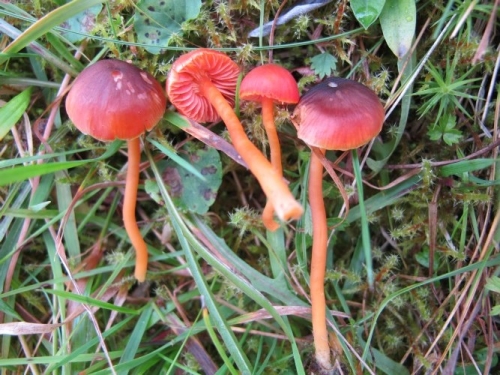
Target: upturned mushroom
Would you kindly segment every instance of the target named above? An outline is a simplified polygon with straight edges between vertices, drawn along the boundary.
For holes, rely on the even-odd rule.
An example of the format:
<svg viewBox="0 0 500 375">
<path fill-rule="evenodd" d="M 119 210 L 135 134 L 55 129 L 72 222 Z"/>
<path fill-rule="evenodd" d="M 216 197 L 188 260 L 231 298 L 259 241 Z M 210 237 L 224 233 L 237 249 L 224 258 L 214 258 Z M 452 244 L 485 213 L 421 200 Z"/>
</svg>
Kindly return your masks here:
<svg viewBox="0 0 500 375">
<path fill-rule="evenodd" d="M 384 109 L 377 95 L 367 87 L 357 82 L 341 78 L 329 78 L 312 88 L 302 96 L 292 115 L 292 120 L 298 131 L 298 137 L 312 148 L 318 148 L 319 152 L 324 154 L 326 150 L 353 150 L 353 161 L 358 162 L 356 148 L 363 146 L 380 133 L 384 120 Z M 319 365 L 326 370 L 330 370 L 332 366 L 326 321 L 326 306 L 324 290 L 324 281 L 326 269 L 328 231 L 322 186 L 323 166 L 320 158 L 313 152 L 311 156 L 309 176 L 309 202 L 311 210 L 313 227 L 313 239 L 310 278 L 310 286 L 312 309 L 312 321 L 316 360 Z M 358 192 L 361 193 L 361 176 L 356 176 L 358 184 Z"/>
<path fill-rule="evenodd" d="M 296 104 L 299 100 L 300 96 L 297 84 L 294 78 L 290 72 L 281 66 L 274 64 L 265 64 L 252 69 L 243 79 L 240 86 L 240 99 L 244 100 L 257 102 L 261 103 L 262 109 L 262 120 L 268 138 L 271 163 L 276 171 L 282 176 L 281 148 L 274 119 L 274 104 Z M 273 205 L 268 201 L 263 211 L 262 217 L 264 225 L 268 230 L 273 231 L 277 230 L 280 225 L 273 220 L 274 209 Z"/>
<path fill-rule="evenodd" d="M 75 80 L 66 99 L 66 110 L 69 117 L 74 124 L 82 133 L 87 134 L 101 141 L 126 140 L 128 147 L 128 162 L 123 207 L 123 219 L 125 228 L 136 253 L 135 278 L 142 283 L 146 277 L 148 258 L 147 246 L 138 228 L 135 216 L 136 201 L 139 178 L 140 154 L 140 136 L 154 127 L 164 115 L 167 101 L 162 87 L 150 74 L 124 61 L 110 59 L 96 62 L 85 69 Z"/>
<path fill-rule="evenodd" d="M 240 71 L 238 65 L 223 53 L 204 48 L 200 48 L 182 55 L 172 65 L 167 81 L 167 94 L 171 102 L 180 113 L 198 122 L 213 122 L 221 119 L 225 123 L 233 145 L 258 181 L 268 199 L 276 211 L 277 216 L 282 220 L 298 219 L 302 214 L 303 210 L 301 205 L 294 198 L 280 174 L 275 170 L 263 154 L 248 138 L 239 119 L 234 112 L 232 107 L 234 100 L 238 78 Z"/>
</svg>

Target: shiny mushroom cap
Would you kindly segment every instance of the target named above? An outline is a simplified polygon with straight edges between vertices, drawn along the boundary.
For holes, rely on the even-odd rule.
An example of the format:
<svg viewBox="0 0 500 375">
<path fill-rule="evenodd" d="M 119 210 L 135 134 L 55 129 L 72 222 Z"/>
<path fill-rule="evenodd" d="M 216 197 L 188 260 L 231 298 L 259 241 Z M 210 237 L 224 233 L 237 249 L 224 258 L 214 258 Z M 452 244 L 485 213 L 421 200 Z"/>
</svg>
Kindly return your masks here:
<svg viewBox="0 0 500 375">
<path fill-rule="evenodd" d="M 234 105 L 234 100 L 238 78 L 240 71 L 238 65 L 222 52 L 201 48 L 182 55 L 174 62 L 170 71 L 167 81 L 167 93 L 171 102 L 177 109 L 183 115 L 198 122 L 215 122 L 219 120 L 219 116 L 214 108 L 207 99 L 200 92 L 200 86 L 206 81 L 211 82 L 219 90 L 230 105 Z"/>
<path fill-rule="evenodd" d="M 243 79 L 240 86 L 240 99 L 259 102 L 264 98 L 268 98 L 280 103 L 293 104 L 298 103 L 300 96 L 297 84 L 294 78 L 290 72 L 281 66 L 274 64 L 265 64 L 252 69 Z"/>
<path fill-rule="evenodd" d="M 133 139 L 150 130 L 157 124 L 164 114 L 167 102 L 162 86 L 148 73 L 124 61 L 110 59 L 99 61 L 84 69 L 75 80 L 66 99 L 66 110 L 70 119 L 81 132 L 102 141 L 111 141 L 116 139 L 127 140 Z"/>
<path fill-rule="evenodd" d="M 298 137 L 309 145 L 329 150 L 348 150 L 357 148 L 367 143 L 380 133 L 384 120 L 384 109 L 377 95 L 367 87 L 355 81 L 341 78 L 329 78 L 312 88 L 303 95 L 296 107 L 292 116 L 292 121 L 298 130 Z"/>
</svg>

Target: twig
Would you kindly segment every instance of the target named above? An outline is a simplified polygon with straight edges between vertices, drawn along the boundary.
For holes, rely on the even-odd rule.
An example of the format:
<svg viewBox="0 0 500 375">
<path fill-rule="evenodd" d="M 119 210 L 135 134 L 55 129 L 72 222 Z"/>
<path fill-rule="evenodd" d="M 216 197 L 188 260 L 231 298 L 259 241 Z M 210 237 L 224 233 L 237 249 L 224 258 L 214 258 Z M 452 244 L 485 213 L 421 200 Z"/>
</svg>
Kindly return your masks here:
<svg viewBox="0 0 500 375">
<path fill-rule="evenodd" d="M 436 162 L 431 162 L 429 163 L 431 167 L 436 167 L 453 164 L 463 161 L 473 159 L 490 151 L 500 146 L 500 138 L 496 138 L 496 140 L 486 147 L 468 155 L 462 158 L 451 160 L 442 161 Z M 391 170 L 398 169 L 413 169 L 418 168 L 418 169 L 422 168 L 422 163 L 415 164 L 411 164 L 391 165 L 387 165 L 386 168 Z"/>
<path fill-rule="evenodd" d="M 280 6 L 279 7 L 276 13 L 272 24 L 270 33 L 269 38 L 269 46 L 271 47 L 273 46 L 274 38 L 274 34 L 278 18 L 283 8 L 286 4 L 288 0 L 284 0 Z M 273 50 L 274 49 L 270 48 L 268 53 L 269 53 L 268 61 L 269 63 L 273 63 Z"/>
</svg>

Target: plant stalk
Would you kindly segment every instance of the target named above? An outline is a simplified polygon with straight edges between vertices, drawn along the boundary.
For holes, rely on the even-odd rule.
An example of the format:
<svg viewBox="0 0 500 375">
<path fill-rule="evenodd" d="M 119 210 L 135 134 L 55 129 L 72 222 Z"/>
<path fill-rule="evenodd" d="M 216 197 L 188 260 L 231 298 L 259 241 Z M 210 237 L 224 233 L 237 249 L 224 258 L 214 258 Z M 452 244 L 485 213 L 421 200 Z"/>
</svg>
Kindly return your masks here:
<svg viewBox="0 0 500 375">
<path fill-rule="evenodd" d="M 140 282 L 145 281 L 147 269 L 148 255 L 147 246 L 138 227 L 135 214 L 137 195 L 139 180 L 140 156 L 140 138 L 138 137 L 127 141 L 128 147 L 128 165 L 126 177 L 126 183 L 124 196 L 123 213 L 123 220 L 126 231 L 135 250 L 136 254 L 135 277 Z"/>
<path fill-rule="evenodd" d="M 313 152 L 311 156 L 308 192 L 309 190 L 309 202 L 311 210 L 313 230 L 313 240 L 311 260 L 310 283 L 310 289 L 312 309 L 312 323 L 315 352 L 315 356 L 317 364 L 327 371 L 332 369 L 330 350 L 328 335 L 326 315 L 326 305 L 324 289 L 324 282 L 326 270 L 328 229 L 327 224 L 322 185 L 323 179 L 323 166 L 320 158 Z M 325 150 L 319 150 L 324 154 Z"/>
<path fill-rule="evenodd" d="M 369 229 L 369 225 L 364 202 L 363 184 L 362 176 L 358 154 L 356 149 L 352 149 L 353 168 L 356 181 L 361 219 L 361 227 L 362 243 L 365 259 L 367 277 L 369 288 L 372 289 L 374 284 L 374 276 L 372 259 L 371 244 Z"/>
</svg>

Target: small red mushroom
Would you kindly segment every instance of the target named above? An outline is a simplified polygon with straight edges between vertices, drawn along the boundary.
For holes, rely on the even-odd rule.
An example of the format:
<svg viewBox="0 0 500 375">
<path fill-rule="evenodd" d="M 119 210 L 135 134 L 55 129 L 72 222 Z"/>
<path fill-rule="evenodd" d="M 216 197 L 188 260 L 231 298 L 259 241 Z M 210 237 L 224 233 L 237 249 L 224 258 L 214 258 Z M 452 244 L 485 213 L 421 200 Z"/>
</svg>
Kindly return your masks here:
<svg viewBox="0 0 500 375">
<path fill-rule="evenodd" d="M 218 121 L 220 117 L 227 127 L 230 137 L 235 148 L 259 182 L 264 192 L 276 211 L 278 217 L 282 220 L 298 219 L 303 211 L 302 206 L 296 201 L 282 178 L 256 146 L 249 140 L 238 118 L 234 112 L 232 106 L 234 99 L 238 77 L 240 71 L 238 66 L 225 54 L 213 50 L 201 48 L 183 55 L 173 63 L 167 82 L 167 93 L 170 100 L 180 113 L 198 122 L 209 122 Z"/>
<path fill-rule="evenodd" d="M 384 120 L 384 109 L 377 95 L 367 87 L 357 82 L 341 78 L 330 78 L 315 86 L 302 96 L 292 115 L 292 121 L 298 129 L 298 137 L 311 147 L 317 147 L 323 155 L 326 150 L 353 150 L 367 143 L 380 133 Z M 316 362 L 327 371 L 332 368 L 326 321 L 326 305 L 324 293 L 324 282 L 326 267 L 328 232 L 322 186 L 323 166 L 319 157 L 313 151 L 311 158 L 309 176 L 309 202 L 311 210 L 313 227 L 313 241 L 310 278 L 310 287 L 312 307 L 312 322 Z"/>
<path fill-rule="evenodd" d="M 281 149 L 277 131 L 274 120 L 274 103 L 287 104 L 296 104 L 299 100 L 300 96 L 297 84 L 291 73 L 281 66 L 274 64 L 266 64 L 257 67 L 250 71 L 243 79 L 240 86 L 240 99 L 249 101 L 260 102 L 262 106 L 262 113 L 263 123 L 269 142 L 271 163 L 277 172 L 282 176 Z M 262 215 L 263 222 L 266 228 L 271 231 L 274 231 L 280 227 L 273 219 L 274 208 L 268 200 Z"/>
<path fill-rule="evenodd" d="M 167 102 L 164 92 L 160 84 L 149 74 L 132 65 L 122 61 L 110 59 L 99 61 L 86 68 L 75 80 L 66 99 L 66 109 L 69 117 L 74 124 L 82 133 L 87 134 L 101 141 L 126 140 L 128 145 L 128 164 L 124 197 L 123 214 L 124 225 L 136 253 L 135 277 L 140 282 L 145 280 L 147 269 L 148 256 L 147 247 L 137 225 L 135 215 L 136 201 L 139 178 L 140 152 L 140 136 L 154 127 L 164 115 Z"/>
</svg>

